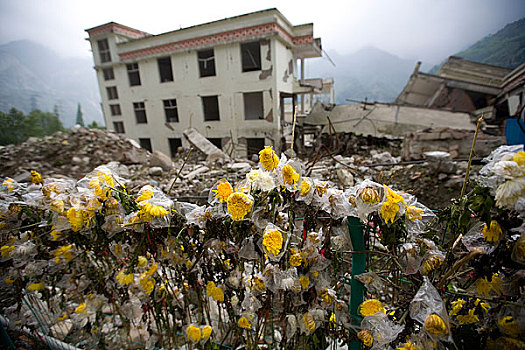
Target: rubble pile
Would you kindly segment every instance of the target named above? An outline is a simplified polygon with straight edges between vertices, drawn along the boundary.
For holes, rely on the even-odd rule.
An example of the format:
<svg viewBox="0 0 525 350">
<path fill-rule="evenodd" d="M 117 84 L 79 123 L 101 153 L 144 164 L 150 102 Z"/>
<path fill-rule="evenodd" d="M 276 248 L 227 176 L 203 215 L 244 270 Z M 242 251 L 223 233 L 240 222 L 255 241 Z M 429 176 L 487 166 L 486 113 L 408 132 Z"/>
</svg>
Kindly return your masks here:
<svg viewBox="0 0 525 350">
<path fill-rule="evenodd" d="M 20 182 L 29 182 L 30 170 L 37 170 L 47 177 L 65 177 L 77 180 L 97 166 L 105 164 L 117 174 L 131 180 L 126 184 L 130 189 L 139 188 L 148 184 L 160 187 L 165 193 L 170 190 L 170 198 L 202 204 L 207 201 L 210 189 L 221 179 L 227 178 L 236 185 L 245 179 L 247 173 L 257 165 L 258 157 L 250 159 L 232 159 L 204 154 L 195 147 L 185 164 L 184 162 L 189 149 L 182 149 L 173 160 L 157 150 L 151 153 L 141 147 L 134 141 L 108 131 L 75 127 L 69 132 L 59 132 L 43 138 L 31 138 L 19 145 L 11 145 L 0 148 L 0 176 L 11 177 Z M 443 152 L 446 159 L 440 160 L 430 154 L 426 163 L 394 165 L 401 161 L 400 152 L 400 145 L 394 142 L 377 144 L 364 137 L 358 140 L 354 135 L 352 141 L 343 143 L 354 145 L 356 149 L 349 150 L 345 149 L 340 150 L 338 155 L 311 155 L 309 163 L 306 157 L 304 173 L 315 179 L 324 179 L 332 182 L 341 188 L 348 188 L 363 180 L 367 179 L 405 189 L 417 195 L 424 204 L 434 209 L 441 208 L 460 192 L 467 162 L 451 162 L 450 156 Z"/>
<path fill-rule="evenodd" d="M 28 181 L 30 169 L 37 169 L 48 176 L 62 175 L 77 179 L 98 166 L 113 161 L 117 161 L 127 165 L 146 163 L 150 157 L 147 151 L 140 148 L 135 142 L 111 132 L 95 129 L 89 129 L 77 126 L 72 128 L 70 132 L 59 132 L 43 138 L 36 138 L 32 137 L 18 145 L 8 145 L 0 149 L 1 176 L 9 176 L 20 182 Z"/>
</svg>

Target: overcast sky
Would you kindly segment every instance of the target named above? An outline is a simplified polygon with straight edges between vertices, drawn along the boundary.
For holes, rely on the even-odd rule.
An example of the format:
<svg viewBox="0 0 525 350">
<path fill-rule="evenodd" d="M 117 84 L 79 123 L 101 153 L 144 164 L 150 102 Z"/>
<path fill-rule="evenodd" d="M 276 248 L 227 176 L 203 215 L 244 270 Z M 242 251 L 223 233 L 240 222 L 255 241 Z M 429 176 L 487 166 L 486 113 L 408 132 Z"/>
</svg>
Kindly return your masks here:
<svg viewBox="0 0 525 350">
<path fill-rule="evenodd" d="M 282 1 L 210 0 L 150 0 L 146 1 L 132 0 L 0 0 L 0 45 L 14 40 L 29 39 L 44 44 L 64 56 L 91 56 L 88 43 L 84 40 L 87 35 L 83 30 L 108 22 L 113 21 L 154 34 L 160 33 L 237 15 L 274 7 L 278 8 L 293 24 L 314 22 L 314 35 L 322 39 L 323 48 L 327 51 L 335 50 L 342 54 L 353 52 L 365 46 L 374 46 L 404 58 L 415 59 L 430 63 L 437 63 L 448 56 L 467 47 L 486 35 L 495 32 L 508 23 L 525 17 L 525 0 L 353 0 L 337 1 L 333 0 L 313 1 L 286 0 Z"/>
</svg>

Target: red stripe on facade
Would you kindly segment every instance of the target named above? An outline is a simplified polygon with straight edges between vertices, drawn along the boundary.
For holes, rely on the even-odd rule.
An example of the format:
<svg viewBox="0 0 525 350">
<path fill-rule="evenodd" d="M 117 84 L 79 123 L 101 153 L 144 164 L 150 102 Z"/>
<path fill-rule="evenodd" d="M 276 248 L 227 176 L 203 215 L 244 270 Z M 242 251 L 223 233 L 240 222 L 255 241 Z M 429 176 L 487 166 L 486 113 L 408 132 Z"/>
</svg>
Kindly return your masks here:
<svg viewBox="0 0 525 350">
<path fill-rule="evenodd" d="M 136 50 L 119 54 L 120 60 L 126 60 L 153 55 L 158 53 L 167 52 L 172 52 L 197 47 L 228 42 L 254 36 L 273 34 L 281 35 L 285 40 L 294 45 L 301 45 L 308 44 L 313 42 L 313 35 L 307 35 L 293 38 L 282 28 L 276 23 L 270 23 L 261 25 L 243 28 L 186 40 L 170 43 L 148 48 Z"/>
<path fill-rule="evenodd" d="M 130 37 L 139 38 L 146 37 L 148 34 L 144 32 L 130 28 L 125 27 L 114 23 L 110 23 L 87 31 L 90 37 L 101 34 L 110 33 L 115 33 L 125 35 Z"/>
</svg>

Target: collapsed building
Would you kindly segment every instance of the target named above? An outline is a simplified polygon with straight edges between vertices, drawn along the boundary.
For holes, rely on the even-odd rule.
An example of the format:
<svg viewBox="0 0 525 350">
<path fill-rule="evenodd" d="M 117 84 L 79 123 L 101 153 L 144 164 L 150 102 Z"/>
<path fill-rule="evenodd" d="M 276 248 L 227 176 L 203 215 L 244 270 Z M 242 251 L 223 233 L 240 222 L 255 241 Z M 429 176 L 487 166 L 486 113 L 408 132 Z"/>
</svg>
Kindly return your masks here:
<svg viewBox="0 0 525 350">
<path fill-rule="evenodd" d="M 497 146 L 508 142 L 512 144 L 523 143 L 525 132 L 523 117 L 525 74 L 525 63 L 514 70 L 470 61 L 452 56 L 445 62 L 436 75 L 420 72 L 420 61 L 416 66 L 406 85 L 393 103 L 368 103 L 339 105 L 335 106 L 316 104 L 309 115 L 300 122 L 306 136 L 303 142 L 299 141 L 299 148 L 304 145 L 309 146 L 309 140 L 323 140 L 322 134 L 336 133 L 345 134 L 351 133 L 368 137 L 398 139 L 403 139 L 403 149 L 402 154 L 404 159 L 421 159 L 426 151 L 447 151 L 453 158 L 463 158 L 468 157 L 477 119 L 482 116 L 484 120 L 475 150 L 478 156 L 484 156 Z"/>
<path fill-rule="evenodd" d="M 322 56 L 321 39 L 313 36 L 313 24 L 292 25 L 277 9 L 268 9 L 156 35 L 152 35 L 114 22 L 87 29 L 92 50 L 106 124 L 109 129 L 135 140 L 144 148 L 150 151 L 156 150 L 174 156 L 180 147 L 188 146 L 188 142 L 183 136 L 184 130 L 193 128 L 215 145 L 229 154 L 248 156 L 269 144 L 279 148 L 287 140 L 283 133 L 290 121 L 286 105 L 295 106 L 300 98 L 303 113 L 314 93 L 325 93 L 333 97 L 333 80 L 305 79 L 305 60 Z"/>
</svg>

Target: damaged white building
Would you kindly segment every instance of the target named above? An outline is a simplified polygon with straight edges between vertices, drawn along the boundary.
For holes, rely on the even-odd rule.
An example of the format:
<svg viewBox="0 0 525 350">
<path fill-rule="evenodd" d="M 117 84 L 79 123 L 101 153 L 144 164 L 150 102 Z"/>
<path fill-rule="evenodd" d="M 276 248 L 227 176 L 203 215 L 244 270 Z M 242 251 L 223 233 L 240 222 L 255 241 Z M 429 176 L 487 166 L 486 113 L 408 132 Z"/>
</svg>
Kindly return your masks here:
<svg viewBox="0 0 525 350">
<path fill-rule="evenodd" d="M 89 35 L 102 101 L 102 107 L 107 127 L 138 141 L 142 147 L 174 156 L 179 146 L 188 146 L 182 132 L 189 128 L 194 128 L 225 152 L 243 156 L 255 153 L 266 145 L 273 145 L 278 149 L 285 140 L 284 129 L 290 118 L 285 118 L 285 104 L 301 105 L 300 100 L 313 99 L 311 94 L 320 93 L 327 88 L 322 79 L 304 79 L 305 59 L 322 56 L 321 40 L 313 36 L 313 24 L 292 25 L 277 9 L 269 9 L 156 35 L 153 35 L 112 22 L 86 30 Z"/>
</svg>

